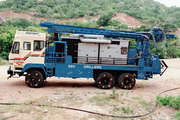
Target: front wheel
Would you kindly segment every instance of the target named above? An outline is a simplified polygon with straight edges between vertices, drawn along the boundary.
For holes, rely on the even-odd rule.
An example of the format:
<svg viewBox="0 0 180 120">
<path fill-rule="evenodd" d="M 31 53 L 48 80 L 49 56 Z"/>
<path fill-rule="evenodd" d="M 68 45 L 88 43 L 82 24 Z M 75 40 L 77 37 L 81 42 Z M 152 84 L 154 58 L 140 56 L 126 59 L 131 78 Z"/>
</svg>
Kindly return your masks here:
<svg viewBox="0 0 180 120">
<path fill-rule="evenodd" d="M 128 73 L 123 73 L 125 74 L 120 75 L 118 79 L 118 84 L 120 88 L 125 89 L 132 89 L 135 85 L 136 81 L 134 76 L 132 74 Z"/>
<path fill-rule="evenodd" d="M 31 70 L 29 71 L 28 71 L 26 76 L 25 79 L 26 84 L 30 87 L 37 88 L 39 88 L 43 86 L 44 82 L 44 78 L 41 72 L 37 70 Z"/>
<path fill-rule="evenodd" d="M 115 82 L 114 78 L 111 73 L 106 72 L 102 72 L 104 73 L 99 74 L 96 79 L 96 82 L 98 87 L 104 89 L 109 89 L 113 87 L 114 85 L 114 80 Z"/>
</svg>

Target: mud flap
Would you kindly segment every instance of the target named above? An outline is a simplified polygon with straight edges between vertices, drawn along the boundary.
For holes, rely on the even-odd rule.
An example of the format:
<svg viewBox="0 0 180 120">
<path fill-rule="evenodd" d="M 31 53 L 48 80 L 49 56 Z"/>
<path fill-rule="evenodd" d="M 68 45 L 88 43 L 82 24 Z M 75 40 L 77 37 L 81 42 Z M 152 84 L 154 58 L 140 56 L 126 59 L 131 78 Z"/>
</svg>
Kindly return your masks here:
<svg viewBox="0 0 180 120">
<path fill-rule="evenodd" d="M 160 61 L 161 66 L 161 70 L 162 72 L 160 74 L 161 77 L 167 69 L 168 67 L 166 63 L 162 60 L 163 61 Z"/>
</svg>

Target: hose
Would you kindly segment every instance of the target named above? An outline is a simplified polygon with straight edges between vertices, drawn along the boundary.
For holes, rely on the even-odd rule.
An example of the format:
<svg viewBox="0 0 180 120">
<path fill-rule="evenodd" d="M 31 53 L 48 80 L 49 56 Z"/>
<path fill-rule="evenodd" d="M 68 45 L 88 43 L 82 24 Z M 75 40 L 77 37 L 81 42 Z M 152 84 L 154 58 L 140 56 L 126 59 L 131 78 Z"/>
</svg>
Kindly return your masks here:
<svg viewBox="0 0 180 120">
<path fill-rule="evenodd" d="M 155 44 L 156 49 L 162 48 L 166 45 L 167 41 L 166 35 L 163 29 L 159 28 L 155 28 L 160 31 L 161 31 L 162 35 L 162 40 L 166 41 L 164 42 L 165 43 L 160 46 L 158 45 L 155 39 L 154 35 L 152 35 L 153 39 L 153 40 Z"/>
</svg>

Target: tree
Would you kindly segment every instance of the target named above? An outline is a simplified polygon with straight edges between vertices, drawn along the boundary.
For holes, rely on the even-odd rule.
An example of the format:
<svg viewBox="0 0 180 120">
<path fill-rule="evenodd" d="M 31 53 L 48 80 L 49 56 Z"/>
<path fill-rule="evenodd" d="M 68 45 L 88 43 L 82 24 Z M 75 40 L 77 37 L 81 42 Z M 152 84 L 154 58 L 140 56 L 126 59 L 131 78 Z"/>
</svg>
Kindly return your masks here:
<svg viewBox="0 0 180 120">
<path fill-rule="evenodd" d="M 97 21 L 97 24 L 100 26 L 107 26 L 109 21 L 112 19 L 113 15 L 114 14 L 110 13 L 106 14 L 108 13 L 105 14 L 101 16 L 100 17 Z"/>
</svg>

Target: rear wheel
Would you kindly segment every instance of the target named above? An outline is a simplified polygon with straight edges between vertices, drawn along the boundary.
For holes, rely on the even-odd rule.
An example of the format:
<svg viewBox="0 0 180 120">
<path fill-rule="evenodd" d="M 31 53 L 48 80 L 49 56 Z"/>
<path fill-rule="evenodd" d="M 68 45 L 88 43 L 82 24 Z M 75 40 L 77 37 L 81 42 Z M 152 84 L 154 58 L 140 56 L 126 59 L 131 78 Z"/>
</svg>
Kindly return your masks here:
<svg viewBox="0 0 180 120">
<path fill-rule="evenodd" d="M 111 76 L 113 75 L 107 72 L 102 72 L 104 73 L 101 73 L 97 76 L 96 81 L 98 87 L 104 89 L 109 89 L 113 87 L 114 85 L 114 81 L 115 81 L 113 76 Z"/>
<path fill-rule="evenodd" d="M 42 87 L 44 83 L 44 78 L 41 72 L 37 70 L 32 70 L 28 71 L 26 76 L 25 79 L 26 84 L 30 87 L 37 88 Z"/>
<path fill-rule="evenodd" d="M 96 83 L 96 81 L 97 77 L 94 75 L 93 74 L 93 78 Z"/>
<path fill-rule="evenodd" d="M 132 89 L 135 85 L 136 81 L 134 76 L 132 74 L 128 73 L 123 73 L 125 74 L 120 75 L 118 79 L 118 84 L 120 88 L 125 89 Z"/>
</svg>

